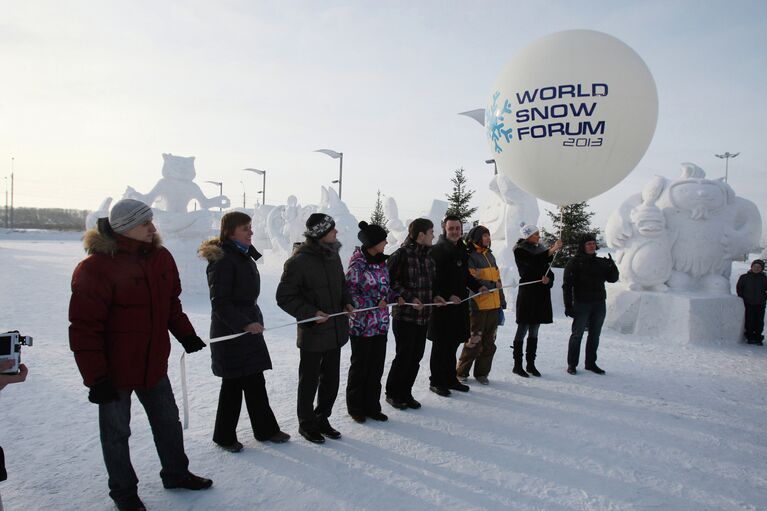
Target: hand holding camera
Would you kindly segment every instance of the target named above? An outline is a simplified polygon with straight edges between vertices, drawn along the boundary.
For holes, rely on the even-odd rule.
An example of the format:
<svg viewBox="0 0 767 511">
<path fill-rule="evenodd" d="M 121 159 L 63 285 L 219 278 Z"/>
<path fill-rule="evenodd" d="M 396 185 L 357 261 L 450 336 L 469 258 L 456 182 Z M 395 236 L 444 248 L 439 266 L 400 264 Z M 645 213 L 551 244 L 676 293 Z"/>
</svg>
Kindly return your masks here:
<svg viewBox="0 0 767 511">
<path fill-rule="evenodd" d="M 15 374 L 5 374 L 4 372 L 15 366 L 15 360 L 8 359 L 0 361 L 0 390 L 2 390 L 7 384 L 20 383 L 25 381 L 28 373 L 28 368 L 23 364 L 18 365 L 18 372 Z"/>
<path fill-rule="evenodd" d="M 0 365 L 0 375 L 18 375 L 21 370 L 21 346 L 32 346 L 33 342 L 33 338 L 29 336 L 20 335 L 18 331 L 11 331 L 0 334 Z M 9 360 L 10 364 L 6 364 Z"/>
</svg>

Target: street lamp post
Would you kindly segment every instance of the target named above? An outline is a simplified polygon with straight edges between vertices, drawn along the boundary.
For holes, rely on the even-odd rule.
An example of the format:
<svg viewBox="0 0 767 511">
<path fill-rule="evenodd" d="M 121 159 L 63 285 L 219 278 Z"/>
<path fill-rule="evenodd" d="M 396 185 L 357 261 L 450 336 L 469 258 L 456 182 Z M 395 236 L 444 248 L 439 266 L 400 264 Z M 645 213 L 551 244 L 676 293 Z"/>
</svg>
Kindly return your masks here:
<svg viewBox="0 0 767 511">
<path fill-rule="evenodd" d="M 207 183 L 214 184 L 212 185 L 217 185 L 219 188 L 219 196 L 222 197 L 223 195 L 223 184 L 222 182 L 214 181 L 204 181 Z M 223 209 L 221 203 L 220 204 L 219 210 L 221 213 Z"/>
<path fill-rule="evenodd" d="M 497 168 L 497 164 L 495 159 L 488 159 L 490 160 L 485 160 L 485 163 L 488 164 L 493 164 L 494 168 L 494 175 L 497 175 L 498 173 Z"/>
<path fill-rule="evenodd" d="M 266 171 L 252 168 L 246 168 L 242 171 L 247 171 L 262 175 L 263 179 L 262 184 L 262 192 L 261 190 L 262 198 L 262 204 L 264 205 L 266 204 L 265 193 L 265 189 Z"/>
<path fill-rule="evenodd" d="M 343 198 L 342 197 L 342 181 L 343 159 L 343 153 L 328 149 L 321 149 L 313 151 L 323 153 L 329 156 L 334 159 L 340 159 L 339 174 L 339 179 L 337 180 L 339 192 L 339 199 Z M 334 183 L 337 181 L 333 181 Z"/>
<path fill-rule="evenodd" d="M 721 159 L 725 159 L 726 166 L 725 183 L 729 182 L 728 181 L 728 165 L 729 159 L 737 157 L 740 153 L 734 153 L 734 154 L 727 152 L 723 153 L 725 154 L 715 154 L 715 156 Z"/>
<path fill-rule="evenodd" d="M 10 228 L 13 229 L 14 227 L 14 162 L 16 158 L 12 157 L 11 166 L 11 190 L 10 197 L 11 195 L 10 212 Z"/>
<path fill-rule="evenodd" d="M 8 177 L 6 176 L 4 177 L 5 183 L 5 210 L 4 223 L 4 227 L 7 228 L 9 227 L 9 220 L 8 197 Z"/>
</svg>

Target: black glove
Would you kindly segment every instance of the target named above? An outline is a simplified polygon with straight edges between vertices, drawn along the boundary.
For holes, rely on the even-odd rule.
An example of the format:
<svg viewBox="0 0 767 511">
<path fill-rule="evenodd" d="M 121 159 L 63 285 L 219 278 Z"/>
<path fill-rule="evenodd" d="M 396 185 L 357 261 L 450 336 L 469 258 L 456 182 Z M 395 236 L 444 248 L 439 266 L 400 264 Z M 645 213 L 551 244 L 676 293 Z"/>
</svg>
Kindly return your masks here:
<svg viewBox="0 0 767 511">
<path fill-rule="evenodd" d="M 191 335 L 179 340 L 187 353 L 192 353 L 203 349 L 206 345 L 199 336 L 195 335 Z"/>
<path fill-rule="evenodd" d="M 119 395 L 116 389 L 108 378 L 102 378 L 95 383 L 90 389 L 88 397 L 89 401 L 96 404 L 105 404 L 119 400 Z"/>
<path fill-rule="evenodd" d="M 567 317 L 574 318 L 575 316 L 575 314 L 573 308 L 570 306 L 566 306 L 565 309 L 565 316 Z"/>
</svg>

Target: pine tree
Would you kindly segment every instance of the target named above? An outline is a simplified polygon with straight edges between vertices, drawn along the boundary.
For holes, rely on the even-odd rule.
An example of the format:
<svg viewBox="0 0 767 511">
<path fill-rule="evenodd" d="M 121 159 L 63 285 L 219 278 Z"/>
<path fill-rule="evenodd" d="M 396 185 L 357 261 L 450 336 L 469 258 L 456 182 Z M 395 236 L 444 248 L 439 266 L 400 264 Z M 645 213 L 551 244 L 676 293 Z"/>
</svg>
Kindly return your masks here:
<svg viewBox="0 0 767 511">
<path fill-rule="evenodd" d="M 552 266 L 563 267 L 577 252 L 579 238 L 585 234 L 593 234 L 597 239 L 600 235 L 600 230 L 590 225 L 590 219 L 595 213 L 588 211 L 588 203 L 584 202 L 558 207 L 558 212 L 546 211 L 553 224 L 553 232 L 549 232 L 544 229 L 541 230 L 543 240 L 547 246 L 551 246 L 558 237 L 563 240 L 563 247 L 557 255 Z"/>
<path fill-rule="evenodd" d="M 453 214 L 460 218 L 462 223 L 466 223 L 477 210 L 476 207 L 470 207 L 471 200 L 475 192 L 472 190 L 468 190 L 466 186 L 467 180 L 464 174 L 464 170 L 462 167 L 455 170 L 455 175 L 451 180 L 453 187 L 452 193 L 446 195 L 448 202 L 448 208 L 446 214 Z"/>
<path fill-rule="evenodd" d="M 370 224 L 377 225 L 384 228 L 388 234 L 389 230 L 385 226 L 388 221 L 385 215 L 381 198 L 381 193 L 378 189 L 377 196 L 375 206 L 370 218 Z"/>
</svg>

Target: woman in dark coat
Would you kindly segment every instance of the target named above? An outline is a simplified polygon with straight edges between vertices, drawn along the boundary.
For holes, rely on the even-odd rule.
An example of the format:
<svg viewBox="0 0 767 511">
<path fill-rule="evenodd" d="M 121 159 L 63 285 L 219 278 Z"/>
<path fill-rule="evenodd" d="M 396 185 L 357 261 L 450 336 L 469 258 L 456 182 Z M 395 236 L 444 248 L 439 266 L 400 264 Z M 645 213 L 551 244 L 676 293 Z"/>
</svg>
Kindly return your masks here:
<svg viewBox="0 0 767 511">
<path fill-rule="evenodd" d="M 236 429 L 244 396 L 254 435 L 257 440 L 281 443 L 289 440 L 289 435 L 281 431 L 269 404 L 263 371 L 273 368 L 263 334 L 263 317 L 257 301 L 260 291 L 260 276 L 255 262 L 261 256 L 251 244 L 252 233 L 251 218 L 242 212 L 230 212 L 222 217 L 220 237 L 202 243 L 199 252 L 200 256 L 208 260 L 207 274 L 212 310 L 210 334 L 212 338 L 243 332 L 248 334 L 225 341 L 211 343 L 212 368 L 214 375 L 222 377 L 213 441 L 225 450 L 238 453 L 244 446 L 237 440 Z"/>
<path fill-rule="evenodd" d="M 535 365 L 539 325 L 552 323 L 552 309 L 550 291 L 554 282 L 554 276 L 549 267 L 554 255 L 562 246 L 560 239 L 549 249 L 539 243 L 540 235 L 537 226 L 526 224 L 521 227 L 520 232 L 521 236 L 514 249 L 515 260 L 520 278 L 516 306 L 516 318 L 517 328 L 513 344 L 514 367 L 512 372 L 523 377 L 529 377 L 529 373 L 539 377 L 542 376 Z M 525 355 L 526 361 L 526 371 L 522 366 L 523 342 L 526 334 L 528 335 Z"/>
</svg>

